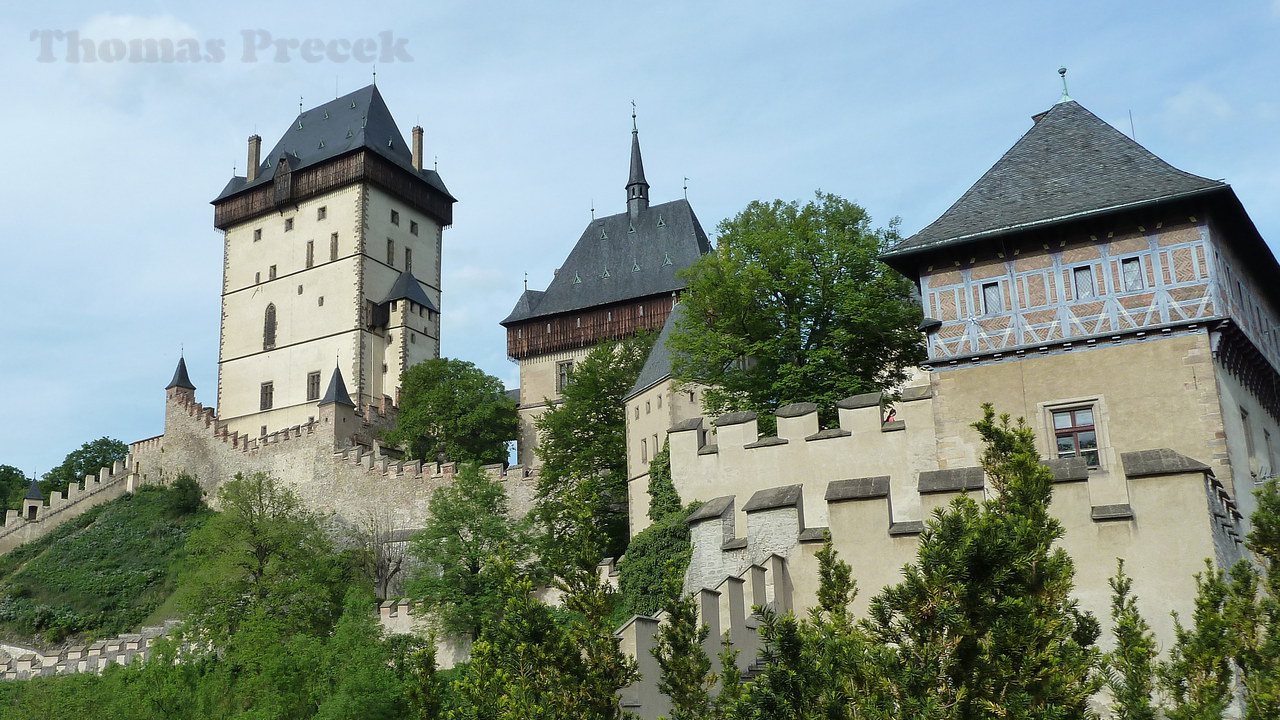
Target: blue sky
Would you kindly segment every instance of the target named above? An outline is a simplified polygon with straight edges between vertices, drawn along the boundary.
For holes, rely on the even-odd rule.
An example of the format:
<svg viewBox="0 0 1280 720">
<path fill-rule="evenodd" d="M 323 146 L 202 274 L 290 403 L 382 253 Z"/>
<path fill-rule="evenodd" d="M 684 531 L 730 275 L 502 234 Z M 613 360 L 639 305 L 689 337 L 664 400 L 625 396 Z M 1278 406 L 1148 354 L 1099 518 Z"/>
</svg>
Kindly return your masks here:
<svg viewBox="0 0 1280 720">
<path fill-rule="evenodd" d="M 0 289 L 0 463 L 42 473 L 84 441 L 106 435 L 133 442 L 162 432 L 163 390 L 183 349 L 201 401 L 215 402 L 222 244 L 208 203 L 244 164 L 245 138 L 256 130 L 270 147 L 298 111 L 369 83 L 375 65 L 357 60 L 308 62 L 296 49 L 281 63 L 267 50 L 245 58 L 245 39 L 355 41 L 389 32 L 403 53 L 376 63 L 378 85 L 404 133 L 417 122 L 426 129 L 426 151 L 459 201 L 444 247 L 443 353 L 475 362 L 514 387 L 517 375 L 497 323 L 517 300 L 526 271 L 531 287 L 543 288 L 591 216 L 624 209 L 632 99 L 636 102 L 652 200 L 677 199 L 688 176 L 688 196 L 707 231 L 754 199 L 804 199 L 820 188 L 862 203 L 881 226 L 897 215 L 907 235 L 933 220 L 1030 127 L 1031 117 L 1061 95 L 1057 67 L 1067 65 L 1071 96 L 1106 121 L 1135 134 L 1139 142 L 1180 169 L 1230 182 L 1273 249 L 1280 236 L 1280 1 L 1010 3 L 1006 7 L 934 2 L 735 2 L 566 3 L 308 3 L 300 10 L 267 3 L 78 2 L 8 8 L 0 22 L 0 54 L 6 78 L 0 125 L 7 142 L 2 190 Z M 41 31 L 75 31 L 94 42 L 145 37 L 221 42 L 221 62 L 85 62 L 52 34 L 42 63 Z"/>
</svg>

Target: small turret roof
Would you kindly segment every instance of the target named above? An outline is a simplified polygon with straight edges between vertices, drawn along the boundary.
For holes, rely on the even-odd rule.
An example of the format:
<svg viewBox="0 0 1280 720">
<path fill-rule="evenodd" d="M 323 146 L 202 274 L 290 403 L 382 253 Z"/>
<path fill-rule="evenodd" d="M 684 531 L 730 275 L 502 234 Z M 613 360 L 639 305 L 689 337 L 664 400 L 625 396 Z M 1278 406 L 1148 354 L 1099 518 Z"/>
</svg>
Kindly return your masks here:
<svg viewBox="0 0 1280 720">
<path fill-rule="evenodd" d="M 184 358 L 181 355 L 171 382 L 166 386 L 165 390 L 176 388 L 195 390 L 195 387 L 189 378 Z"/>
<path fill-rule="evenodd" d="M 641 152 L 638 137 L 638 130 L 633 129 L 630 162 L 629 178 L 626 188 L 636 185 L 641 185 L 646 190 L 645 195 L 647 199 L 647 189 L 649 186 L 645 178 Z"/>
<path fill-rule="evenodd" d="M 352 402 L 339 368 L 335 367 L 329 384 L 325 394 L 317 405 L 322 406 L 333 404 L 343 405 L 355 408 L 355 403 Z"/>
<path fill-rule="evenodd" d="M 25 499 L 32 500 L 38 500 L 43 501 L 45 498 L 39 486 L 39 483 L 37 479 L 33 477 L 30 483 Z"/>
<path fill-rule="evenodd" d="M 1072 100 L 1063 100 L 1038 117 L 1033 127 L 939 218 L 886 253 L 885 259 L 896 266 L 906 266 L 903 258 L 988 237 L 1087 216 L 1227 188 L 1224 183 L 1187 173 L 1170 165 Z"/>
<path fill-rule="evenodd" d="M 384 299 L 382 303 L 388 303 L 396 300 L 407 299 L 438 313 L 439 309 L 435 306 L 422 288 L 419 282 L 410 270 L 406 270 L 401 273 Z"/>
<path fill-rule="evenodd" d="M 426 182 L 453 200 L 437 172 L 428 169 L 418 170 L 413 167 L 411 149 L 406 142 L 376 86 L 372 84 L 299 114 L 272 149 L 262 158 L 257 177 L 251 183 L 241 176 L 231 178 L 214 202 L 272 181 L 280 159 L 287 158 L 290 169 L 295 171 L 339 156 L 360 148 L 368 148 Z"/>
</svg>

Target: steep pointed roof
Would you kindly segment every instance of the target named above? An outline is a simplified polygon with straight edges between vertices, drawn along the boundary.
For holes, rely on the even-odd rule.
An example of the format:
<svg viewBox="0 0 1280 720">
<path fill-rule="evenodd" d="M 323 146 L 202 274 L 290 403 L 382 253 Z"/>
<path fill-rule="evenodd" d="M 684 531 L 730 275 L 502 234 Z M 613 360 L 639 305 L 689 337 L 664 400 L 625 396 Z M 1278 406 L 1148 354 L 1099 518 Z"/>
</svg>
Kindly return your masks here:
<svg viewBox="0 0 1280 720">
<path fill-rule="evenodd" d="M 1033 127 L 940 217 L 884 255 L 889 264 L 904 265 L 903 258 L 939 248 L 1044 225 L 1227 188 L 1226 184 L 1176 169 L 1072 100 L 1063 100 L 1038 117 Z"/>
<path fill-rule="evenodd" d="M 42 501 L 45 499 L 41 490 L 37 479 L 33 477 L 29 485 L 29 487 L 24 499 L 31 500 L 37 500 Z"/>
<path fill-rule="evenodd" d="M 413 168 L 411 151 L 376 86 L 370 85 L 300 113 L 260 164 L 258 177 L 252 183 L 238 176 L 231 179 L 214 202 L 272 181 L 281 158 L 287 159 L 290 170 L 296 171 L 362 148 L 370 149 L 423 180 L 453 200 L 438 174 L 433 170 Z"/>
<path fill-rule="evenodd" d="M 627 186 L 626 184 L 629 211 L 635 202 L 639 201 L 642 207 L 647 207 L 649 199 L 648 191 L 650 186 L 645 179 L 641 152 L 638 137 L 638 130 L 633 126 L 629 176 Z"/>
<path fill-rule="evenodd" d="M 396 300 L 407 299 L 438 313 L 439 309 L 435 306 L 422 288 L 419 282 L 410 270 L 406 270 L 401 273 L 384 299 L 382 303 L 388 303 Z"/>
<path fill-rule="evenodd" d="M 335 367 L 328 387 L 324 395 L 319 402 L 318 406 L 323 406 L 331 404 L 343 405 L 354 408 L 355 404 L 351 400 L 339 367 Z"/>
<path fill-rule="evenodd" d="M 165 390 L 176 388 L 195 390 L 195 387 L 189 378 L 184 358 L 181 355 L 171 382 L 166 386 Z"/>
<path fill-rule="evenodd" d="M 606 305 L 684 289 L 686 283 L 676 275 L 710 250 L 710 243 L 690 205 L 685 199 L 643 208 L 635 214 L 626 212 L 591 221 L 545 291 L 525 290 L 510 314 L 500 323 L 505 326 L 525 320 Z"/>
</svg>

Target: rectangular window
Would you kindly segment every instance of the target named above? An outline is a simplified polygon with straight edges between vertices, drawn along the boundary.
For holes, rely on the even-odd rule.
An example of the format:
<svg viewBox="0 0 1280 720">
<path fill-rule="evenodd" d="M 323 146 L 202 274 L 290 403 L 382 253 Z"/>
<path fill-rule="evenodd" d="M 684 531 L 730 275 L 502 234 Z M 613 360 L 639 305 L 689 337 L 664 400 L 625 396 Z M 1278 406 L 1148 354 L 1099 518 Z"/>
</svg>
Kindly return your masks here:
<svg viewBox="0 0 1280 720">
<path fill-rule="evenodd" d="M 404 251 L 404 268 L 406 272 L 412 271 L 412 252 L 411 248 L 406 247 Z"/>
<path fill-rule="evenodd" d="M 1246 409 L 1240 409 L 1240 415 L 1242 426 L 1242 430 L 1245 442 L 1247 457 L 1250 462 L 1255 458 L 1255 447 L 1249 415 Z"/>
<path fill-rule="evenodd" d="M 261 273 L 259 272 L 255 272 L 255 284 L 257 284 L 261 282 Z"/>
<path fill-rule="evenodd" d="M 256 242 L 260 241 L 262 237 L 262 232 L 261 228 L 256 228 L 253 232 L 253 241 Z"/>
<path fill-rule="evenodd" d="M 336 261 L 338 256 L 338 233 L 331 233 L 330 242 L 330 261 Z"/>
<path fill-rule="evenodd" d="M 272 280 L 276 279 L 277 273 L 277 265 L 270 265 L 268 272 L 268 280 Z"/>
<path fill-rule="evenodd" d="M 1078 300 L 1095 297 L 1096 291 L 1091 266 L 1085 266 L 1072 269 L 1075 294 L 1075 299 Z"/>
<path fill-rule="evenodd" d="M 1272 437 L 1270 431 L 1264 429 L 1264 445 L 1267 456 L 1267 460 L 1269 464 L 1268 474 L 1273 476 L 1277 474 L 1277 469 L 1276 457 L 1273 445 Z"/>
<path fill-rule="evenodd" d="M 305 268 L 311 268 L 314 266 L 314 240 L 307 240 L 306 249 Z"/>
<path fill-rule="evenodd" d="M 646 439 L 641 439 L 641 462 L 648 462 L 648 444 Z"/>
<path fill-rule="evenodd" d="M 294 226 L 294 218 L 286 218 L 284 222 L 284 231 L 287 232 L 292 231 Z"/>
<path fill-rule="evenodd" d="M 394 209 L 390 211 L 390 222 L 394 225 L 399 225 L 400 220 L 400 216 L 398 212 Z"/>
<path fill-rule="evenodd" d="M 269 410 L 273 407 L 273 383 L 269 381 L 261 384 L 260 389 L 260 410 L 264 411 Z"/>
<path fill-rule="evenodd" d="M 409 229 L 411 234 L 415 236 L 419 235 L 419 227 L 417 221 L 411 220 L 409 224 Z"/>
<path fill-rule="evenodd" d="M 1052 418 L 1056 443 L 1057 458 L 1081 457 L 1085 459 L 1089 467 L 1099 467 L 1099 453 L 1093 406 L 1082 408 L 1052 411 Z"/>
<path fill-rule="evenodd" d="M 393 239 L 388 238 L 386 242 L 386 261 L 388 265 L 394 266 L 394 253 L 395 249 Z"/>
<path fill-rule="evenodd" d="M 322 220 L 326 219 L 327 215 L 327 206 L 322 206 L 317 209 L 317 220 Z"/>
<path fill-rule="evenodd" d="M 557 364 L 557 375 L 556 388 L 558 393 L 562 393 L 567 386 L 570 380 L 573 368 L 573 361 L 564 361 Z"/>
<path fill-rule="evenodd" d="M 320 390 L 321 374 L 319 371 L 309 372 L 307 378 L 307 401 L 313 401 L 318 400 L 320 396 Z"/>
<path fill-rule="evenodd" d="M 999 283 L 996 282 L 982 284 L 983 310 L 984 314 L 998 314 L 1003 312 L 1003 299 Z"/>
<path fill-rule="evenodd" d="M 1127 292 L 1139 291 L 1144 289 L 1143 273 L 1141 259 L 1137 257 L 1121 259 L 1122 280 L 1124 289 Z"/>
</svg>

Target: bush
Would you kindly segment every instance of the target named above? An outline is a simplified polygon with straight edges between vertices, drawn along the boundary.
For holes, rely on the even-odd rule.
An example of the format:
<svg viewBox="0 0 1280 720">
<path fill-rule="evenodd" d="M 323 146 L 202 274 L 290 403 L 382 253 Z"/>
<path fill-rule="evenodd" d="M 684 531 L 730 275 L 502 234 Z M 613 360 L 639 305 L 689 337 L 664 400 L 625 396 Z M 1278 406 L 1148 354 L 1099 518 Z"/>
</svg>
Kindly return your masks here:
<svg viewBox="0 0 1280 720">
<path fill-rule="evenodd" d="M 196 479 L 182 472 L 176 479 L 169 488 L 168 503 L 170 512 L 175 515 L 185 515 L 193 513 L 204 507 L 203 499 L 204 493 Z"/>
<path fill-rule="evenodd" d="M 618 564 L 620 596 L 620 607 L 625 608 L 627 615 L 651 615 L 661 607 L 666 599 L 667 589 L 673 581 L 679 586 L 690 561 L 692 548 L 689 529 L 686 523 L 688 517 L 701 503 L 693 503 L 683 509 L 666 514 L 632 539 L 626 553 Z"/>
</svg>

